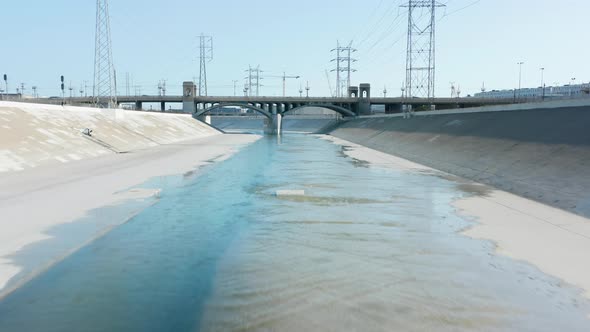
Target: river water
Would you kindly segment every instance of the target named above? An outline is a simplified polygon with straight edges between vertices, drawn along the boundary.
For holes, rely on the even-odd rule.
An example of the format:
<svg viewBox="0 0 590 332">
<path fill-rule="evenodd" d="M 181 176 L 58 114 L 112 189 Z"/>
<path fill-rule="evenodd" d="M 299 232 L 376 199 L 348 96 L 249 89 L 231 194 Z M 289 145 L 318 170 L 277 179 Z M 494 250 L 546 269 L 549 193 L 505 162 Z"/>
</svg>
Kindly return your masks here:
<svg viewBox="0 0 590 332">
<path fill-rule="evenodd" d="M 200 172 L 152 180 L 143 187 L 164 187 L 159 201 L 105 236 L 88 245 L 33 280 L 0 302 L 0 331 L 307 331 L 506 331 L 590 331 L 589 306 L 577 290 L 527 264 L 495 255 L 493 243 L 467 238 L 458 233 L 471 224 L 455 214 L 451 202 L 468 194 L 458 184 L 437 175 L 373 167 L 345 156 L 343 147 L 310 135 L 287 135 L 281 139 L 266 137 L 247 147 L 229 159 L 210 166 Z M 277 190 L 305 190 L 305 196 L 276 196 Z"/>
</svg>

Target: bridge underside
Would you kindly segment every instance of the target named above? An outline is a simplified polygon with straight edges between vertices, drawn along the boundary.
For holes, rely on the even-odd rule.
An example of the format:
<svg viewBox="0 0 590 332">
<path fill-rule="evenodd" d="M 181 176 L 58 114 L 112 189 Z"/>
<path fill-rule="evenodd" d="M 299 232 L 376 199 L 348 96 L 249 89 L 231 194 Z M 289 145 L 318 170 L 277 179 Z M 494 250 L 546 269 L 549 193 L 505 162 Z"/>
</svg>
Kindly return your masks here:
<svg viewBox="0 0 590 332">
<path fill-rule="evenodd" d="M 272 120 L 277 114 L 284 115 L 289 112 L 312 107 L 326 109 L 342 115 L 344 117 L 354 117 L 357 115 L 354 111 L 354 104 L 348 103 L 339 104 L 299 103 L 252 103 L 246 102 L 242 103 L 199 103 L 195 105 L 194 117 L 198 117 L 218 109 L 239 107 L 251 110 L 259 113 Z"/>
</svg>

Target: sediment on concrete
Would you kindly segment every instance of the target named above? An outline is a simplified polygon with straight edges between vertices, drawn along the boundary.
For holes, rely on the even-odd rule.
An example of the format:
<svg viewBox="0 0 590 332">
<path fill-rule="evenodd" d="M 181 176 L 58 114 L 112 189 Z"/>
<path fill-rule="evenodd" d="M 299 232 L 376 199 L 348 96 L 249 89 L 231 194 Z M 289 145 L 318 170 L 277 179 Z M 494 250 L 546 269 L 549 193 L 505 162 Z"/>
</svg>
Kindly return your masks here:
<svg viewBox="0 0 590 332">
<path fill-rule="evenodd" d="M 344 123 L 329 134 L 337 137 L 485 184 L 531 199 L 585 216 L 590 218 L 590 106 L 585 106 L 505 111 L 501 110 L 470 112 L 449 112 L 445 114 L 416 116 L 408 119 L 401 117 L 381 117 L 356 119 Z"/>
<path fill-rule="evenodd" d="M 221 134 L 221 132 L 193 118 L 187 114 L 169 114 L 149 112 L 128 111 L 120 109 L 104 109 L 9 102 L 0 102 L 0 172 L 16 171 L 54 163 L 64 163 L 116 153 L 124 153 L 152 147 Z"/>
</svg>

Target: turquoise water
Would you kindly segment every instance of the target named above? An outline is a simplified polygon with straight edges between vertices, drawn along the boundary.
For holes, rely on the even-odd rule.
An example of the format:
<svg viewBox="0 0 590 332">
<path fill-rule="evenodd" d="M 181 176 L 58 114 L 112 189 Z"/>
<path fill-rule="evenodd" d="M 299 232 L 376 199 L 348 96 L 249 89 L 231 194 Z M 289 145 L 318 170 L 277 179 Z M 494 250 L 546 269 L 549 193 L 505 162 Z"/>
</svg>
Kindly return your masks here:
<svg viewBox="0 0 590 332">
<path fill-rule="evenodd" d="M 266 137 L 247 147 L 230 159 L 210 166 L 199 174 L 154 179 L 146 188 L 156 184 L 164 188 L 160 200 L 123 225 L 72 255 L 0 302 L 0 331 L 188 331 L 205 330 L 324 331 L 329 330 L 392 331 L 425 330 L 448 331 L 490 330 L 539 331 L 589 331 L 588 302 L 581 298 L 578 291 L 524 263 L 516 262 L 495 255 L 492 243 L 463 237 L 457 233 L 471 224 L 455 214 L 450 202 L 467 194 L 457 183 L 429 174 L 374 168 L 345 156 L 342 147 L 312 136 L 287 135 L 279 142 L 274 138 Z M 298 197 L 276 197 L 275 192 L 283 189 L 305 190 L 305 195 Z"/>
</svg>

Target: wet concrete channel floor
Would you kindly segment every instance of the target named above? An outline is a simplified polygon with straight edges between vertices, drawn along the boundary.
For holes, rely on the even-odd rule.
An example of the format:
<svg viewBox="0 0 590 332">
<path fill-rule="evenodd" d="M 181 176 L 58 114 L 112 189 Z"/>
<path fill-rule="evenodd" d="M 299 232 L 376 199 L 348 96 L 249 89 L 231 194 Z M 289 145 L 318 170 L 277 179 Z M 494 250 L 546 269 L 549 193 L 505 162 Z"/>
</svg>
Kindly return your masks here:
<svg viewBox="0 0 590 332">
<path fill-rule="evenodd" d="M 469 238 L 458 233 L 472 224 L 456 214 L 451 203 L 460 197 L 485 193 L 440 175 L 381 168 L 347 157 L 340 146 L 311 135 L 284 135 L 279 143 L 276 137 L 265 137 L 227 160 L 211 165 L 201 172 L 151 180 L 143 186 L 163 188 L 159 201 L 108 234 L 83 248 L 13 293 L 0 302 L 0 331 L 196 331 L 238 330 L 243 331 L 328 331 L 361 330 L 365 331 L 420 330 L 453 331 L 590 331 L 589 304 L 577 290 L 523 262 L 518 262 L 496 255 L 493 243 Z M 305 195 L 277 196 L 277 190 L 303 190 Z"/>
</svg>

